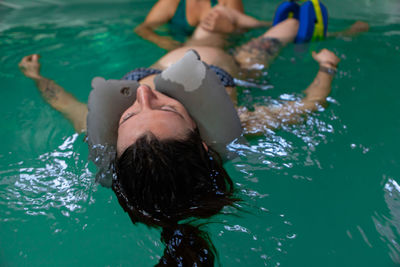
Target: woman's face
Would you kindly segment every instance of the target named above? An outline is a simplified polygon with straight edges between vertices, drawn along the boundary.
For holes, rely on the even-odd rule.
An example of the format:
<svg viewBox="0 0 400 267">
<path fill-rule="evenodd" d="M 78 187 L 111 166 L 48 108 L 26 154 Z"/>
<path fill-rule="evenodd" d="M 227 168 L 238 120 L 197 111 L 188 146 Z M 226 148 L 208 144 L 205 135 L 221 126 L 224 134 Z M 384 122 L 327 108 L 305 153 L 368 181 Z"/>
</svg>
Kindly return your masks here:
<svg viewBox="0 0 400 267">
<path fill-rule="evenodd" d="M 189 131 L 195 129 L 196 125 L 183 105 L 178 101 L 152 89 L 146 85 L 140 85 L 137 90 L 136 100 L 122 115 L 119 122 L 117 145 L 117 156 L 122 155 L 126 148 L 133 144 L 139 138 L 145 134 L 150 132 L 159 139 L 184 139 Z"/>
</svg>

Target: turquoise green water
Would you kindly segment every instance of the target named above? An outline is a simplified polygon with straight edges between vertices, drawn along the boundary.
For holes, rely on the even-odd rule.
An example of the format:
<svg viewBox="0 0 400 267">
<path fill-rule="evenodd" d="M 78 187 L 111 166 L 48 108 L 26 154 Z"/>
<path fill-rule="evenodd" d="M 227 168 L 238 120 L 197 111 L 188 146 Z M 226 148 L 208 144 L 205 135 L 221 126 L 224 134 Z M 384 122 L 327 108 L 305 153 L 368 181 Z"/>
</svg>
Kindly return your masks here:
<svg viewBox="0 0 400 267">
<path fill-rule="evenodd" d="M 400 2 L 392 0 L 350 2 L 352 1 L 325 1 L 331 12 L 331 29 L 338 30 L 351 24 L 355 18 L 371 23 L 372 31 L 353 39 L 331 39 L 312 46 L 317 49 L 324 47 L 334 50 L 341 57 L 340 72 L 335 79 L 328 109 L 310 116 L 302 125 L 291 126 L 250 141 L 250 145 L 233 147 L 242 155 L 225 166 L 239 189 L 237 195 L 244 200 L 242 211 L 227 208 L 224 213 L 213 218 L 207 228 L 217 249 L 222 266 L 393 266 L 400 265 L 400 152 L 399 86 L 400 38 Z M 137 3 L 68 5 L 42 5 L 33 8 L 11 9 L 0 5 L 0 95 L 2 120 L 0 126 L 0 266 L 152 266 L 157 262 L 163 250 L 158 231 L 139 226 L 133 226 L 118 204 L 111 190 L 94 184 L 95 167 L 87 161 L 88 152 L 82 136 L 76 135 L 66 120 L 44 102 L 32 83 L 19 72 L 17 64 L 23 56 L 32 53 L 41 53 L 42 74 L 54 79 L 84 102 L 90 90 L 90 81 L 95 76 L 118 78 L 133 68 L 150 65 L 165 52 L 134 35 L 131 29 L 142 20 L 154 1 L 141 1 Z M 269 70 L 266 78 L 273 87 L 268 90 L 252 88 L 239 88 L 241 104 L 269 103 L 276 99 L 289 99 L 298 97 L 312 79 L 318 66 L 310 59 L 308 46 L 289 45 L 281 54 Z M 246 11 L 259 18 L 270 19 L 278 1 L 249 0 L 245 2 Z M 247 39 L 258 32 L 245 34 Z"/>
</svg>

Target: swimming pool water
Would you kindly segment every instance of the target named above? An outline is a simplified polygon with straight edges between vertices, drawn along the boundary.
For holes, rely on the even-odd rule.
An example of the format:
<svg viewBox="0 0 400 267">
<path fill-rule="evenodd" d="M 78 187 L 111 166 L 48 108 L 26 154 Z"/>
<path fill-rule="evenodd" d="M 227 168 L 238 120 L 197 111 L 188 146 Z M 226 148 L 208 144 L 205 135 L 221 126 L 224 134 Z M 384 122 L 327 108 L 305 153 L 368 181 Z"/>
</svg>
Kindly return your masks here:
<svg viewBox="0 0 400 267">
<path fill-rule="evenodd" d="M 226 208 L 222 214 L 212 218 L 207 228 L 217 249 L 222 266 L 393 266 L 400 265 L 400 139 L 400 121 L 399 116 L 400 92 L 398 83 L 400 55 L 400 3 L 394 0 L 334 1 L 325 1 L 331 13 L 330 30 L 341 30 L 358 18 L 371 24 L 371 31 L 356 38 L 331 39 L 305 46 L 291 45 L 285 48 L 268 71 L 266 79 L 272 87 L 267 90 L 239 87 L 241 104 L 266 103 L 298 97 L 314 77 L 317 67 L 310 57 L 310 49 L 330 48 L 341 57 L 340 70 L 334 82 L 328 108 L 309 117 L 303 124 L 291 126 L 249 141 L 248 145 L 232 145 L 241 156 L 225 165 L 237 186 L 238 196 L 244 200 L 240 210 Z M 32 82 L 22 76 L 17 67 L 20 58 L 31 53 L 41 53 L 42 75 L 52 78 L 83 101 L 87 99 L 92 77 L 120 78 L 132 68 L 150 65 L 165 52 L 134 35 L 131 29 L 142 20 L 154 1 L 120 1 L 116 4 L 86 2 L 82 4 L 64 4 L 60 1 L 13 2 L 14 8 L 0 4 L 0 93 L 2 118 L 0 132 L 0 266 L 151 266 L 158 262 L 163 250 L 158 231 L 141 225 L 133 226 L 128 216 L 122 211 L 112 191 L 94 184 L 95 169 L 93 164 L 87 162 L 88 151 L 83 136 L 75 134 L 68 122 L 44 102 Z M 271 19 L 278 1 L 249 0 L 244 2 L 246 11 L 259 18 Z M 257 35 L 255 31 L 245 34 L 244 39 Z"/>
</svg>

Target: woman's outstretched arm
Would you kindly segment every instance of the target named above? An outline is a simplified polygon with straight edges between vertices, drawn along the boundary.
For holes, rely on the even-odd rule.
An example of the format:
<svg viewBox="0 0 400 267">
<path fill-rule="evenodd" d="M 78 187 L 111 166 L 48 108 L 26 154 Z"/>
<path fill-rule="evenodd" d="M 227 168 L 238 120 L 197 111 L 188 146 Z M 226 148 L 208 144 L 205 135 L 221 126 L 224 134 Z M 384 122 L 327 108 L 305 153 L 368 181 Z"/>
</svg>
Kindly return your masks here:
<svg viewBox="0 0 400 267">
<path fill-rule="evenodd" d="M 347 29 L 343 31 L 337 32 L 329 32 L 327 33 L 328 37 L 351 37 L 356 36 L 364 32 L 370 31 L 369 30 L 370 27 L 368 23 L 361 21 L 357 21 L 353 24 Z"/>
<path fill-rule="evenodd" d="M 319 63 L 320 68 L 316 76 L 313 81 L 305 91 L 305 97 L 298 101 L 289 101 L 281 105 L 272 107 L 264 106 L 254 106 L 255 110 L 251 112 L 244 108 L 238 109 L 241 120 L 246 132 L 250 134 L 256 134 L 260 132 L 265 128 L 276 129 L 280 127 L 284 124 L 293 124 L 302 121 L 303 116 L 313 111 L 317 111 L 318 107 L 326 105 L 326 97 L 330 94 L 333 77 L 336 71 L 336 67 L 340 60 L 334 53 L 326 49 L 324 49 L 317 53 L 313 52 L 313 57 L 316 62 Z"/>
<path fill-rule="evenodd" d="M 79 101 L 72 95 L 64 90 L 63 88 L 50 79 L 41 76 L 40 71 L 39 54 L 32 54 L 34 55 L 25 56 L 19 64 L 19 68 L 25 76 L 33 80 L 45 101 L 51 105 L 55 109 L 61 112 L 73 125 L 75 130 L 79 133 L 86 131 L 86 118 L 88 110 L 86 104 Z"/>
<path fill-rule="evenodd" d="M 179 1 L 165 0 L 159 0 L 152 8 L 146 17 L 144 22 L 143 22 L 134 29 L 135 33 L 136 33 L 144 39 L 154 43 L 160 47 L 169 51 L 174 49 L 182 45 L 177 41 L 168 36 L 161 36 L 156 33 L 155 29 L 160 26 L 167 23 L 173 17 Z"/>
</svg>

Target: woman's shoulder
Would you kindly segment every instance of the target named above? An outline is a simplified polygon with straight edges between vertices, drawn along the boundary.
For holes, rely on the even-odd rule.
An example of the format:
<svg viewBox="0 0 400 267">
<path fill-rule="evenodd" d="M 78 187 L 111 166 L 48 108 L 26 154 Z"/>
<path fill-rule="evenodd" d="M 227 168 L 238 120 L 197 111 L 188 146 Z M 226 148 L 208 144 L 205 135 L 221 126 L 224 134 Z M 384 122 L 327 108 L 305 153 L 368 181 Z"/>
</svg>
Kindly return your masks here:
<svg viewBox="0 0 400 267">
<path fill-rule="evenodd" d="M 153 6 L 149 13 L 148 13 L 145 21 L 150 22 L 154 21 L 163 20 L 166 18 L 169 20 L 173 17 L 176 11 L 179 4 L 180 0 L 158 0 Z"/>
</svg>

